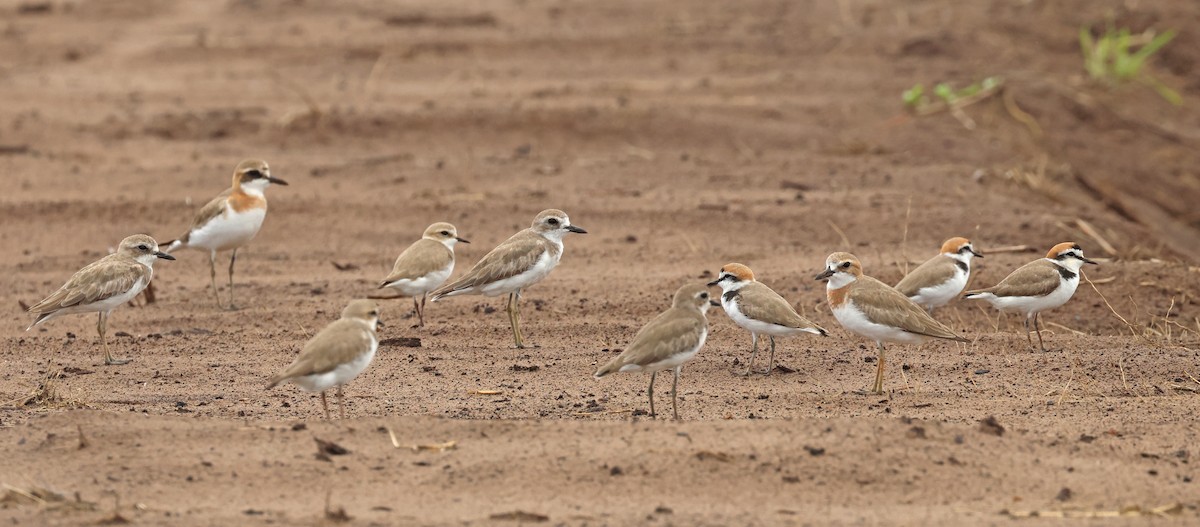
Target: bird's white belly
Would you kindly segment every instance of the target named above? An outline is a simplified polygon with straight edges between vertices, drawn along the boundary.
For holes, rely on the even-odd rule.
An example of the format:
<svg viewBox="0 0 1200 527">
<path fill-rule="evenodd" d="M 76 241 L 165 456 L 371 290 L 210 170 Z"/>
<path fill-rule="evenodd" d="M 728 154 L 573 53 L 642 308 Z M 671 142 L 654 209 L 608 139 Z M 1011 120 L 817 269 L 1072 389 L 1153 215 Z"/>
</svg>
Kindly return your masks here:
<svg viewBox="0 0 1200 527">
<path fill-rule="evenodd" d="M 1078 275 L 1074 280 L 1061 280 L 1058 288 L 1048 295 L 1040 297 L 1035 296 L 999 297 L 989 293 L 978 296 L 988 301 L 996 308 L 1002 311 L 1020 312 L 1028 316 L 1043 311 L 1059 307 L 1067 302 L 1073 295 L 1078 285 L 1079 281 Z"/>
<path fill-rule="evenodd" d="M 201 248 L 213 251 L 222 251 L 237 248 L 249 242 L 259 231 L 264 220 L 266 212 L 266 208 L 252 208 L 242 212 L 235 212 L 230 209 L 191 232 L 188 237 L 188 246 L 194 248 Z"/>
<path fill-rule="evenodd" d="M 919 305 L 930 309 L 940 307 L 947 304 L 963 291 L 966 285 L 968 277 L 968 273 L 957 268 L 955 275 L 949 280 L 938 285 L 922 288 L 914 295 L 909 298 Z"/>
<path fill-rule="evenodd" d="M 373 335 L 370 339 L 370 346 L 369 350 L 350 361 L 340 365 L 325 373 L 297 377 L 292 381 L 302 389 L 309 392 L 319 392 L 334 387 L 342 386 L 355 378 L 364 371 L 374 358 L 379 343 Z"/>
<path fill-rule="evenodd" d="M 762 321 L 750 318 L 743 314 L 738 307 L 735 299 L 731 301 L 727 301 L 723 299 L 722 304 L 727 314 L 737 325 L 754 333 L 785 337 L 807 332 L 812 333 L 816 333 L 816 331 L 789 327 Z"/>
<path fill-rule="evenodd" d="M 908 332 L 901 329 L 871 321 L 848 300 L 843 305 L 833 309 L 833 313 L 841 325 L 852 332 L 876 341 L 902 343 L 908 344 L 922 342 L 926 340 L 924 336 Z"/>
<path fill-rule="evenodd" d="M 622 367 L 619 372 L 655 372 L 669 369 L 673 369 L 692 359 L 704 345 L 707 335 L 707 327 L 701 334 L 696 347 L 690 350 L 672 355 L 666 359 L 646 365 L 628 364 Z"/>
<path fill-rule="evenodd" d="M 485 296 L 496 296 L 514 292 L 520 289 L 524 289 L 544 279 L 558 263 L 561 256 L 561 251 L 558 252 L 557 256 L 551 255 L 550 251 L 545 251 L 533 266 L 524 272 L 511 277 L 484 285 L 479 288 L 480 293 Z"/>
<path fill-rule="evenodd" d="M 442 270 L 435 271 L 415 279 L 404 279 L 394 282 L 386 287 L 395 289 L 405 296 L 413 297 L 422 295 L 426 293 L 431 292 L 441 286 L 448 278 L 452 273 L 454 266 L 454 262 L 452 262 Z"/>
</svg>

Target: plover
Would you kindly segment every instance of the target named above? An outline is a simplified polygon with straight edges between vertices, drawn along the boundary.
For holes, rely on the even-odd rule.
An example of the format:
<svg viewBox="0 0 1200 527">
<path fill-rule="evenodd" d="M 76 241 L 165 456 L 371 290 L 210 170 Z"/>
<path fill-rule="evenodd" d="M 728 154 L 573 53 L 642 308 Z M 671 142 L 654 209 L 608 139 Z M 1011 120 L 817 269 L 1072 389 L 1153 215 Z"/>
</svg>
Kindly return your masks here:
<svg viewBox="0 0 1200 527">
<path fill-rule="evenodd" d="M 947 304 L 961 293 L 968 281 L 972 257 L 984 258 L 967 238 L 955 237 L 945 241 L 939 254 L 923 263 L 905 276 L 894 288 L 929 311 Z"/>
<path fill-rule="evenodd" d="M 689 284 L 682 287 L 675 293 L 672 306 L 645 325 L 621 354 L 597 370 L 593 376 L 598 379 L 614 372 L 651 372 L 651 378 L 647 393 L 650 404 L 650 416 L 655 417 L 653 390 L 655 378 L 658 371 L 670 369 L 675 370 L 671 393 L 674 419 L 678 420 L 677 403 L 677 386 L 682 365 L 694 357 L 703 346 L 707 336 L 707 324 L 706 313 L 712 302 L 706 286 L 701 284 Z"/>
<path fill-rule="evenodd" d="M 841 325 L 852 332 L 876 341 L 878 348 L 878 364 L 872 392 L 882 393 L 885 364 L 884 342 L 911 344 L 923 342 L 931 337 L 964 342 L 968 340 L 954 333 L 951 329 L 932 318 L 927 311 L 893 288 L 872 277 L 863 274 L 861 263 L 853 254 L 838 252 L 828 256 L 824 271 L 815 276 L 816 280 L 827 280 L 827 297 L 831 310 Z"/>
<path fill-rule="evenodd" d="M 427 294 L 442 285 L 452 273 L 455 263 L 454 245 L 459 242 L 468 243 L 470 242 L 458 236 L 456 228 L 449 223 L 440 222 L 430 225 L 424 232 L 423 237 L 403 251 L 395 262 L 392 272 L 379 284 L 379 288 L 393 288 L 403 295 L 413 297 L 414 309 L 419 319 L 418 326 L 424 327 L 424 307 Z"/>
<path fill-rule="evenodd" d="M 444 297 L 471 294 L 481 294 L 488 297 L 508 294 L 507 312 L 509 317 L 516 348 L 524 348 L 524 338 L 519 326 L 520 313 L 518 304 L 522 290 L 544 279 L 559 262 L 563 251 L 563 237 L 569 233 L 587 233 L 584 229 L 572 224 L 564 211 L 549 208 L 536 216 L 530 228 L 520 231 L 488 253 L 464 275 L 454 282 L 435 291 L 431 299 L 435 302 Z"/>
<path fill-rule="evenodd" d="M 210 278 L 214 297 L 219 308 L 234 309 L 234 266 L 238 249 L 251 241 L 261 228 L 268 207 L 264 191 L 271 184 L 288 185 L 284 180 L 271 176 L 267 162 L 260 160 L 246 160 L 238 164 L 232 177 L 232 187 L 207 203 L 195 216 L 191 226 L 185 234 L 177 239 L 163 244 L 165 251 L 169 253 L 182 248 L 190 248 L 208 251 L 210 258 Z M 217 252 L 232 250 L 229 267 L 229 306 L 222 306 L 216 282 L 216 262 Z"/>
<path fill-rule="evenodd" d="M 1014 271 L 994 287 L 966 292 L 965 297 L 985 300 L 999 310 L 1025 314 L 1024 326 L 1029 346 L 1033 346 L 1029 331 L 1029 324 L 1031 317 L 1038 337 L 1041 350 L 1046 351 L 1040 332 L 1038 317 L 1040 312 L 1064 305 L 1074 294 L 1080 279 L 1080 270 L 1083 264 L 1094 264 L 1098 263 L 1085 257 L 1079 245 L 1073 242 L 1063 242 L 1054 246 L 1044 258 L 1028 263 Z"/>
<path fill-rule="evenodd" d="M 330 417 L 325 391 L 336 386 L 340 417 L 345 418 L 342 386 L 357 377 L 373 360 L 378 347 L 377 326 L 382 326 L 379 309 L 376 303 L 370 300 L 354 300 L 342 311 L 340 319 L 330 324 L 306 343 L 300 354 L 291 365 L 270 379 L 265 389 L 270 389 L 283 382 L 291 381 L 302 389 L 309 392 L 319 392 L 326 420 Z"/>
<path fill-rule="evenodd" d="M 27 310 L 37 316 L 27 330 L 48 320 L 64 315 L 94 312 L 98 313 L 97 329 L 105 355 L 105 365 L 127 364 L 131 359 L 114 359 L 107 346 L 106 329 L 108 316 L 117 307 L 134 298 L 149 284 L 153 277 L 153 264 L 159 259 L 175 260 L 172 256 L 159 250 L 158 244 L 152 237 L 145 235 L 133 235 L 122 240 L 116 252 L 86 266 L 75 273 L 65 284 L 52 294 Z"/>
<path fill-rule="evenodd" d="M 774 366 L 775 336 L 783 337 L 807 333 L 827 336 L 826 330 L 797 313 L 790 303 L 769 287 L 756 280 L 752 270 L 741 263 L 730 263 L 721 268 L 717 279 L 707 284 L 711 286 L 718 285 L 722 288 L 721 304 L 728 316 L 739 326 L 751 332 L 752 338 L 752 353 L 745 374 L 750 375 L 757 350 L 757 341 L 759 333 L 766 334 L 770 339 L 771 348 L 768 368 L 760 373 L 769 374 Z"/>
</svg>

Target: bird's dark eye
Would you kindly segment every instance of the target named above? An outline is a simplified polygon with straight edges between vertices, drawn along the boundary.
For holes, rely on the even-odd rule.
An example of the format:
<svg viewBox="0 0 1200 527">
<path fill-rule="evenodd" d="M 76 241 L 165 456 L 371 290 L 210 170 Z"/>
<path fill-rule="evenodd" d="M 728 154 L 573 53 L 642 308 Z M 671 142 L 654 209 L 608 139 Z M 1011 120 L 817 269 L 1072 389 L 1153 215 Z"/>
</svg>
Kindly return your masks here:
<svg viewBox="0 0 1200 527">
<path fill-rule="evenodd" d="M 445 231 L 441 231 L 441 235 L 445 236 L 449 236 L 451 232 L 443 230 Z"/>
<path fill-rule="evenodd" d="M 843 268 L 849 268 L 851 265 L 851 263 L 849 262 L 845 262 L 840 266 Z"/>
<path fill-rule="evenodd" d="M 378 312 L 376 311 L 372 311 L 368 314 L 371 316 L 378 316 Z"/>
<path fill-rule="evenodd" d="M 148 246 L 144 244 L 138 246 L 138 249 L 142 251 L 146 251 L 148 250 Z"/>
<path fill-rule="evenodd" d="M 701 299 L 707 299 L 709 296 L 709 294 L 707 293 L 702 293 L 700 296 Z"/>
<path fill-rule="evenodd" d="M 558 225 L 560 221 L 556 218 L 549 218 L 547 221 L 548 224 L 553 225 Z"/>
<path fill-rule="evenodd" d="M 253 179 L 263 177 L 263 174 L 258 170 L 250 170 L 246 172 L 247 176 Z"/>
</svg>

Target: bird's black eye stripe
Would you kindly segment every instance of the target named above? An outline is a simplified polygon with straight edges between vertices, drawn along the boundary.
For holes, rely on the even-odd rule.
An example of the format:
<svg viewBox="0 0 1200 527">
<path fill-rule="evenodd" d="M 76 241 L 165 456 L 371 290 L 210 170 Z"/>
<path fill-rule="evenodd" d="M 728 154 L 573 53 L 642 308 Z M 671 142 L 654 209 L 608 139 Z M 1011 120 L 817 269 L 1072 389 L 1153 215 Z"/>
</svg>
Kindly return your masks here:
<svg viewBox="0 0 1200 527">
<path fill-rule="evenodd" d="M 264 177 L 261 171 L 256 169 L 252 169 L 244 173 L 249 177 L 253 179 L 254 178 L 260 178 Z"/>
<path fill-rule="evenodd" d="M 848 268 L 852 265 L 851 264 L 850 262 L 845 262 L 841 264 L 842 269 L 843 268 Z"/>
<path fill-rule="evenodd" d="M 965 245 L 959 249 L 958 253 L 964 253 L 969 252 L 971 251 L 971 247 Z"/>
</svg>

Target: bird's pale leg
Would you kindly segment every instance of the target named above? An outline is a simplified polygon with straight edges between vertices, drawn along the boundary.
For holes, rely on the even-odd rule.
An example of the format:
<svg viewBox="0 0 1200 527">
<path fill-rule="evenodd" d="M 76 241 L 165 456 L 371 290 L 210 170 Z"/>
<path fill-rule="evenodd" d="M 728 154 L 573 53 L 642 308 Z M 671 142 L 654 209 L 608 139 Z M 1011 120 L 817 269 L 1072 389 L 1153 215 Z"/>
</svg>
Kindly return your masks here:
<svg viewBox="0 0 1200 527">
<path fill-rule="evenodd" d="M 748 377 L 752 372 L 752 367 L 757 351 L 757 334 L 751 331 L 752 337 L 752 353 L 748 363 L 747 368 L 743 375 Z"/>
<path fill-rule="evenodd" d="M 1029 317 L 1027 317 L 1023 323 L 1024 330 L 1026 334 L 1029 348 L 1034 349 L 1030 332 L 1029 327 Z"/>
<path fill-rule="evenodd" d="M 221 305 L 219 291 L 215 279 L 216 274 L 215 265 L 217 255 L 216 251 L 210 251 L 210 277 L 212 289 L 214 295 L 214 299 L 218 308 L 224 309 L 224 306 Z"/>
<path fill-rule="evenodd" d="M 1042 336 L 1040 332 L 1040 328 L 1038 316 L 1038 313 L 1034 313 L 1033 319 L 1035 330 L 1039 339 L 1039 344 L 1041 351 L 1046 352 L 1047 350 L 1044 345 Z"/>
<path fill-rule="evenodd" d="M 770 340 L 770 356 L 768 364 L 768 368 L 761 373 L 769 375 L 774 367 L 775 341 L 773 335 L 769 336 Z"/>
<path fill-rule="evenodd" d="M 878 363 L 876 377 L 874 387 L 873 389 L 874 393 L 883 393 L 883 384 L 885 364 L 885 352 L 882 342 L 877 342 L 878 348 Z"/>
<path fill-rule="evenodd" d="M 420 303 L 417 297 L 413 297 L 414 309 L 414 313 L 418 316 L 419 322 L 415 327 L 419 327 L 423 326 L 423 316 L 422 318 Z"/>
<path fill-rule="evenodd" d="M 330 420 L 330 415 L 328 407 L 326 394 L 325 391 L 321 391 L 320 396 L 325 417 L 326 421 Z"/>
<path fill-rule="evenodd" d="M 654 405 L 653 388 L 657 372 L 652 372 L 652 373 L 647 393 L 649 398 L 650 408 L 650 417 L 655 418 L 656 416 Z"/>
<path fill-rule="evenodd" d="M 514 331 L 517 336 L 517 348 L 524 348 L 524 336 L 521 330 L 520 325 L 521 312 L 520 311 L 519 303 L 521 296 L 521 292 L 519 289 L 513 293 L 513 302 L 514 310 L 513 325 Z"/>
<path fill-rule="evenodd" d="M 340 419 L 346 419 L 344 408 L 344 398 L 342 386 L 338 386 L 336 394 L 337 395 L 339 411 Z"/>
<path fill-rule="evenodd" d="M 235 248 L 232 252 L 228 271 L 229 273 L 229 303 L 226 309 L 231 310 L 236 310 L 237 308 L 234 302 L 234 266 L 236 259 L 238 249 Z"/>
<path fill-rule="evenodd" d="M 672 405 L 674 420 L 679 420 L 677 409 L 677 384 L 680 376 L 681 366 L 677 366 L 674 370 L 674 376 L 672 384 L 672 389 L 671 393 L 672 397 Z"/>
<path fill-rule="evenodd" d="M 424 314 L 425 306 L 428 293 L 423 293 L 421 299 L 418 313 L 419 319 L 419 323 L 420 327 L 425 327 Z M 415 303 L 415 297 L 414 300 Z"/>
<path fill-rule="evenodd" d="M 516 292 L 510 293 L 507 308 L 510 321 L 510 326 L 512 330 L 514 338 L 514 344 L 516 348 L 522 348 L 524 347 L 519 329 L 517 306 L 518 297 Z"/>
<path fill-rule="evenodd" d="M 105 356 L 105 364 L 110 365 L 118 365 L 130 363 L 130 359 L 117 359 L 113 358 L 108 347 L 106 337 L 106 329 L 108 314 L 107 312 L 99 312 L 97 328 L 100 338 Z"/>
</svg>

